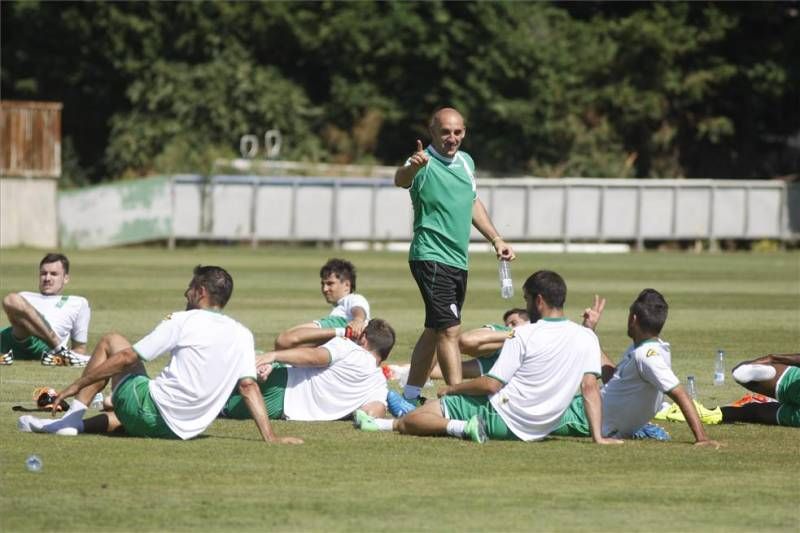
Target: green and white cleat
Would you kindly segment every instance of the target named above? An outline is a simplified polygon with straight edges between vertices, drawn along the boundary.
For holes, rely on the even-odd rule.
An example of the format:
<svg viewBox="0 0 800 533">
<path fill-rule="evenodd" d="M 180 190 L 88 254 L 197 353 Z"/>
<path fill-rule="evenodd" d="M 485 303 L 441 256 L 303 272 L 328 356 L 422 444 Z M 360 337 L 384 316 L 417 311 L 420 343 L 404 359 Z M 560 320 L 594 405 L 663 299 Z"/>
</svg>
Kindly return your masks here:
<svg viewBox="0 0 800 533">
<path fill-rule="evenodd" d="M 488 440 L 485 421 L 480 415 L 475 415 L 468 420 L 464 429 L 464 438 L 482 444 Z"/>
<path fill-rule="evenodd" d="M 376 423 L 374 418 L 370 416 L 362 410 L 359 409 L 354 412 L 353 417 L 353 424 L 355 428 L 362 431 L 371 432 L 375 432 L 380 431 Z"/>
</svg>

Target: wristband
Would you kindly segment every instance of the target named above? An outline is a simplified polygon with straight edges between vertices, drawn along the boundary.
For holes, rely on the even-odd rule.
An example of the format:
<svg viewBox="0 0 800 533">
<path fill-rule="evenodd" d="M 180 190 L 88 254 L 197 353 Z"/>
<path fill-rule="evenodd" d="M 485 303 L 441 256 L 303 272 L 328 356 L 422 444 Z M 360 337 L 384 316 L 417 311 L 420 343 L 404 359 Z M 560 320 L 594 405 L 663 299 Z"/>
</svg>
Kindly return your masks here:
<svg viewBox="0 0 800 533">
<path fill-rule="evenodd" d="M 341 327 L 334 328 L 335 330 L 335 336 L 338 337 L 344 337 L 345 335 L 345 328 Z"/>
</svg>

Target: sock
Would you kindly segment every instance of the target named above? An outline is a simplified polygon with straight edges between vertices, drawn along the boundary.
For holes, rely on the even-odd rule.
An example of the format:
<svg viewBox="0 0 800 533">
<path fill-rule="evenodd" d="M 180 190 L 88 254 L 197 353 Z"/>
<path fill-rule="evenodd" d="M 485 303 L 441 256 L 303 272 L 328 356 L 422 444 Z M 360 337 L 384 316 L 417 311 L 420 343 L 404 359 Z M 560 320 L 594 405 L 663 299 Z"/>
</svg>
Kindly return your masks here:
<svg viewBox="0 0 800 533">
<path fill-rule="evenodd" d="M 762 381 L 772 379 L 776 374 L 776 370 L 772 365 L 752 364 L 745 364 L 738 367 L 733 371 L 732 375 L 738 383 L 746 383 L 754 381 Z"/>
<path fill-rule="evenodd" d="M 404 387 L 403 394 L 404 398 L 408 400 L 413 400 L 419 397 L 421 393 L 422 387 L 406 384 Z"/>
<path fill-rule="evenodd" d="M 58 420 L 55 420 L 48 424 L 44 428 L 47 433 L 55 433 L 65 428 L 72 428 L 76 429 L 78 433 L 82 433 L 84 429 L 83 416 L 88 407 L 78 400 L 76 398 L 72 403 L 69 410 L 65 416 Z"/>
<path fill-rule="evenodd" d="M 87 410 L 87 406 L 81 402 L 81 401 L 76 398 L 75 397 L 70 405 L 69 413 L 75 412 Z"/>
<path fill-rule="evenodd" d="M 375 418 L 374 421 L 380 431 L 393 431 L 394 419 L 379 418 Z"/>
<path fill-rule="evenodd" d="M 458 420 L 452 420 L 448 421 L 446 430 L 448 435 L 459 438 L 463 438 L 465 434 L 466 421 Z"/>
</svg>

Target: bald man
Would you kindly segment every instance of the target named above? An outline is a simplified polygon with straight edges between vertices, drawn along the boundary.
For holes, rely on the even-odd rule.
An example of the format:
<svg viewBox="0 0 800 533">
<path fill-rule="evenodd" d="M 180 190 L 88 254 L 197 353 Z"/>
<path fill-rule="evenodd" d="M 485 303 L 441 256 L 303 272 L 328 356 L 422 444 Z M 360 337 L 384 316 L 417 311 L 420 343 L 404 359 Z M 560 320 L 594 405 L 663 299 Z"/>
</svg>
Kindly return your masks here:
<svg viewBox="0 0 800 533">
<path fill-rule="evenodd" d="M 435 354 L 446 382 L 451 386 L 461 382 L 462 374 L 458 340 L 460 332 L 461 313 L 467 287 L 468 249 L 471 225 L 475 226 L 485 238 L 491 242 L 499 259 L 513 260 L 515 256 L 512 247 L 505 242 L 493 225 L 484 205 L 476 194 L 475 165 L 469 154 L 460 150 L 466 131 L 464 117 L 454 108 L 442 108 L 434 113 L 429 124 L 431 144 L 424 148 L 420 139 L 416 140 L 416 150 L 395 173 L 395 185 L 409 190 L 414 210 L 414 233 L 409 255 L 410 268 L 424 301 L 426 317 L 423 331 L 413 351 L 408 382 L 404 390 L 404 398 L 418 404 L 422 386 L 426 382 Z"/>
</svg>

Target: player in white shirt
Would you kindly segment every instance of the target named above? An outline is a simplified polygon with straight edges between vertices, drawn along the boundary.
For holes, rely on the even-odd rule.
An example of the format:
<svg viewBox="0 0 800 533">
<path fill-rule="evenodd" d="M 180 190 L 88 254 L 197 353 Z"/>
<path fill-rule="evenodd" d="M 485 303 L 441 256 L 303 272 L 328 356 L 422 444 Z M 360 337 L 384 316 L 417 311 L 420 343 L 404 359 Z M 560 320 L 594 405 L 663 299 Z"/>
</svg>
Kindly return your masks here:
<svg viewBox="0 0 800 533">
<path fill-rule="evenodd" d="M 129 435 L 144 437 L 189 439 L 203 432 L 214 420 L 235 386 L 240 391 L 264 441 L 270 442 L 299 443 L 303 441 L 290 437 L 277 437 L 272 430 L 256 381 L 256 367 L 253 335 L 246 327 L 221 313 L 233 290 L 233 279 L 224 269 L 212 266 L 197 266 L 185 295 L 187 302 L 186 311 L 170 314 L 149 334 L 133 346 L 119 334 L 107 334 L 97 345 L 88 366 L 81 377 L 59 393 L 56 403 L 76 395 L 66 416 L 58 420 L 48 420 L 27 416 L 19 417 L 18 428 L 22 431 L 68 435 L 114 432 L 121 428 Z M 104 388 L 110 378 L 113 384 L 113 409 L 83 421 L 87 405 L 96 393 Z M 159 375 L 151 380 L 147 375 L 142 361 L 151 361 L 166 351 L 171 353 L 171 359 Z"/>
<path fill-rule="evenodd" d="M 616 367 L 607 356 L 603 353 L 603 380 L 606 384 L 601 392 L 603 421 L 602 428 L 603 435 L 623 438 L 629 438 L 651 420 L 662 404 L 665 393 L 680 407 L 695 438 L 695 445 L 719 447 L 719 443 L 708 439 L 692 401 L 671 369 L 670 345 L 658 337 L 666 321 L 668 312 L 668 304 L 660 293 L 653 289 L 644 289 L 630 307 L 628 319 L 627 334 L 633 341 Z M 559 435 L 588 436 L 588 426 L 583 407 L 583 398 L 577 395 L 552 434 Z M 584 312 L 584 325 L 594 331 L 605 306 L 605 300 L 596 296 L 594 306 Z"/>
<path fill-rule="evenodd" d="M 320 269 L 321 291 L 324 299 L 334 307 L 327 317 L 295 326 L 279 334 L 275 342 L 275 349 L 279 350 L 302 346 L 315 346 L 312 339 L 315 335 L 313 329 L 322 328 L 334 328 L 337 336 L 358 339 L 361 335 L 370 319 L 370 309 L 369 304 L 365 297 L 356 293 L 356 270 L 353 264 L 346 260 L 333 258 L 327 261 Z"/>
<path fill-rule="evenodd" d="M 566 319 L 563 308 L 566 297 L 566 284 L 556 272 L 539 270 L 528 278 L 523 289 L 531 324 L 519 326 L 504 344 L 498 360 L 486 376 L 439 389 L 440 400 L 427 403 L 402 418 L 394 420 L 375 419 L 361 412 L 356 413 L 355 426 L 367 431 L 392 430 L 411 435 L 449 435 L 483 443 L 487 438 L 530 441 L 544 438 L 552 431 L 579 387 L 585 398 L 593 439 L 600 444 L 620 443 L 618 439 L 606 439 L 601 434 L 601 407 L 597 379 L 601 372 L 601 351 L 596 335 L 590 330 Z"/>
<path fill-rule="evenodd" d="M 3 307 L 11 325 L 0 332 L 0 365 L 10 365 L 15 360 L 41 360 L 42 364 L 49 366 L 86 366 L 90 356 L 85 355 L 91 311 L 87 300 L 83 297 L 63 294 L 64 287 L 69 281 L 69 259 L 62 254 L 49 253 L 39 263 L 39 292 L 28 292 L 10 293 L 3 298 Z"/>
<path fill-rule="evenodd" d="M 395 332 L 387 322 L 377 318 L 371 320 L 360 337 L 354 340 L 336 337 L 332 329 L 317 328 L 315 342 L 323 344 L 313 347 L 301 347 L 267 353 L 257 358 L 261 383 L 261 392 L 270 417 L 301 421 L 332 421 L 348 417 L 358 408 L 374 416 L 383 416 L 386 410 L 387 382 L 379 365 L 388 357 L 395 341 Z M 249 413 L 243 408 L 241 394 L 234 393 L 225 405 L 221 416 L 232 418 L 249 418 Z M 272 363 L 280 363 L 275 368 Z"/>
</svg>

